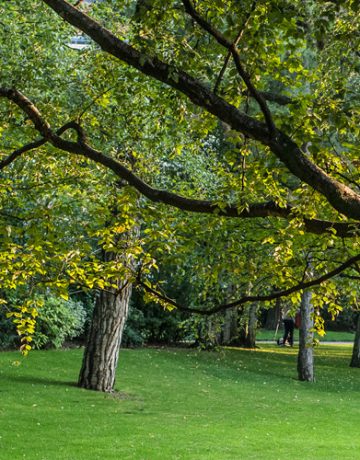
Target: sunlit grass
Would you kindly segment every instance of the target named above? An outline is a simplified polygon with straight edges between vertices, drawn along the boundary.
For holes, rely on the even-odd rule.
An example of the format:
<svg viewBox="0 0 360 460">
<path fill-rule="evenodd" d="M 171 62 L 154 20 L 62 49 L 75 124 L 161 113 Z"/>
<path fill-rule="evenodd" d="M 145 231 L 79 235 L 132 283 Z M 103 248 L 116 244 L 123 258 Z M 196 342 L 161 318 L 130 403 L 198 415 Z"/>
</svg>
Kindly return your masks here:
<svg viewBox="0 0 360 460">
<path fill-rule="evenodd" d="M 0 354 L 1 401 L 0 406 L 1 433 L 0 442 L 0 458 L 6 460 L 28 459 L 33 460 L 94 460 L 98 459 L 165 460 L 179 459 L 183 460 L 290 459 L 359 459 L 360 369 L 348 368 L 351 352 L 351 346 L 321 346 L 316 352 L 316 384 L 303 383 L 296 380 L 296 349 L 263 345 L 254 351 L 233 349 L 213 353 L 182 349 L 156 349 L 122 350 L 118 376 L 117 393 L 109 395 L 78 389 L 75 384 L 81 360 L 81 350 L 32 352 L 27 359 L 20 358 L 17 352 Z"/>
<path fill-rule="evenodd" d="M 335 331 L 327 331 L 325 335 L 321 337 L 315 334 L 315 338 L 319 340 L 321 343 L 326 342 L 338 341 L 341 342 L 353 342 L 354 340 L 355 333 L 351 332 Z M 283 336 L 283 330 L 280 326 L 278 332 L 269 330 L 261 329 L 257 332 L 256 338 L 261 341 L 264 340 L 274 341 L 279 338 Z M 294 338 L 297 342 L 299 335 L 299 331 L 295 329 L 294 334 Z"/>
</svg>

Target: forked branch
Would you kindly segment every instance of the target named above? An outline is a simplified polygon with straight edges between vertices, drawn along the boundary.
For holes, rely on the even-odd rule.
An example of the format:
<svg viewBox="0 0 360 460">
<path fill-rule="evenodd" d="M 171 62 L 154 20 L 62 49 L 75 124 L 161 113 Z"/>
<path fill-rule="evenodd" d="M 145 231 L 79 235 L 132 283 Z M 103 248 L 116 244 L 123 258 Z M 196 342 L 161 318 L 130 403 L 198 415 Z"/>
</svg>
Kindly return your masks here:
<svg viewBox="0 0 360 460">
<path fill-rule="evenodd" d="M 257 90 L 253 84 L 249 75 L 246 71 L 241 61 L 239 52 L 237 48 L 237 39 L 233 42 L 229 41 L 220 31 L 216 29 L 204 18 L 196 11 L 191 2 L 191 0 L 182 0 L 186 11 L 198 24 L 202 28 L 215 38 L 219 44 L 226 48 L 232 56 L 239 75 L 240 75 L 252 97 L 257 101 L 260 108 L 263 113 L 268 129 L 270 138 L 275 137 L 276 129 L 270 111 L 265 100 Z M 241 38 L 241 34 L 239 38 Z"/>
<path fill-rule="evenodd" d="M 251 16 L 255 9 L 258 0 L 254 0 L 251 7 L 250 11 L 247 16 L 233 43 L 233 45 L 237 47 L 239 43 L 243 36 L 247 26 L 251 18 Z M 213 90 L 215 94 L 217 93 L 222 79 L 224 75 L 230 59 L 231 55 L 231 51 L 228 51 L 228 53 L 226 56 L 224 63 L 214 86 L 214 90 Z"/>
</svg>

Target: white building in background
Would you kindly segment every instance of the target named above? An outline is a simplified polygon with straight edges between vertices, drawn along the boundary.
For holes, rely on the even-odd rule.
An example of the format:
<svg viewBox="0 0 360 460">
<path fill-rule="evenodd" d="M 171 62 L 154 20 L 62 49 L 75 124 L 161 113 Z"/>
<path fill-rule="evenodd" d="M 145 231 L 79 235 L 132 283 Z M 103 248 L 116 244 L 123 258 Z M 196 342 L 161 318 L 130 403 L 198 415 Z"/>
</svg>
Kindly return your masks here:
<svg viewBox="0 0 360 460">
<path fill-rule="evenodd" d="M 91 46 L 91 42 L 90 38 L 83 34 L 79 34 L 77 35 L 72 37 L 67 45 L 69 47 L 76 50 L 82 50 L 90 47 Z"/>
<path fill-rule="evenodd" d="M 80 33 L 71 38 L 70 41 L 67 45 L 69 47 L 76 50 L 82 50 L 90 47 L 91 45 L 91 39 L 82 33 Z M 81 3 L 84 6 L 89 5 L 93 3 L 105 1 L 103 0 L 82 0 Z"/>
</svg>

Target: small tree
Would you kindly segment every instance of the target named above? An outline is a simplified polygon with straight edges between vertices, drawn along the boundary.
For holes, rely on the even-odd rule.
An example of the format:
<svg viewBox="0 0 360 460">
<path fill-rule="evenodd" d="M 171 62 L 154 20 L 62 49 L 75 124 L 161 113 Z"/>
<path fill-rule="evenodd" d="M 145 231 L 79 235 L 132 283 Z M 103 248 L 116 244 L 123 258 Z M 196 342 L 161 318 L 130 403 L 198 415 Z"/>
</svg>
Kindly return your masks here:
<svg viewBox="0 0 360 460">
<path fill-rule="evenodd" d="M 314 340 L 314 335 L 313 330 L 314 322 L 313 320 L 314 310 L 311 303 L 312 294 L 310 290 L 307 290 L 302 293 L 300 310 L 301 314 L 301 325 L 299 329 L 299 342 L 298 365 L 298 376 L 299 380 L 312 382 L 315 380 L 314 369 L 313 344 Z"/>
<path fill-rule="evenodd" d="M 352 356 L 350 364 L 351 367 L 360 367 L 360 314 L 358 314 L 356 332 L 354 340 Z"/>
</svg>

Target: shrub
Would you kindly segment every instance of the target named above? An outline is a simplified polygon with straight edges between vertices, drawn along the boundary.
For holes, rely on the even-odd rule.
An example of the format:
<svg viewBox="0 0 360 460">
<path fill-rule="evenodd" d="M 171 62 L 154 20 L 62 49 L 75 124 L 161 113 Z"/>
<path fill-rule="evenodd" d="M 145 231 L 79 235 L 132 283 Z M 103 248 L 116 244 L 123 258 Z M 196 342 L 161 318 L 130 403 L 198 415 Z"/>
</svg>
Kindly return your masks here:
<svg viewBox="0 0 360 460">
<path fill-rule="evenodd" d="M 212 350 L 217 349 L 219 342 L 219 338 L 221 331 L 221 316 L 218 317 L 214 316 L 210 318 L 198 315 L 193 315 L 182 322 L 180 326 L 183 330 L 185 341 L 203 350 Z"/>
<path fill-rule="evenodd" d="M 17 347 L 20 345 L 19 336 L 16 331 L 16 327 L 12 320 L 13 319 L 6 318 L 6 311 L 1 309 L 0 314 L 0 349 L 4 350 L 7 349 L 12 349 Z"/>
<path fill-rule="evenodd" d="M 86 312 L 81 302 L 72 300 L 67 301 L 53 296 L 44 298 L 44 305 L 39 311 L 39 316 L 37 320 L 36 330 L 33 339 L 34 348 L 60 348 L 64 342 L 80 335 L 83 331 L 86 319 Z"/>
<path fill-rule="evenodd" d="M 122 347 L 137 347 L 146 344 L 174 344 L 183 340 L 184 332 L 180 327 L 181 315 L 177 312 L 164 311 L 159 305 L 151 303 L 144 304 L 142 298 L 135 293 L 132 299 L 122 339 Z"/>
<path fill-rule="evenodd" d="M 124 347 L 139 347 L 143 346 L 146 339 L 145 322 L 144 315 L 142 311 L 132 306 L 129 311 L 129 315 L 126 322 L 122 338 L 122 343 L 120 344 Z"/>
</svg>

